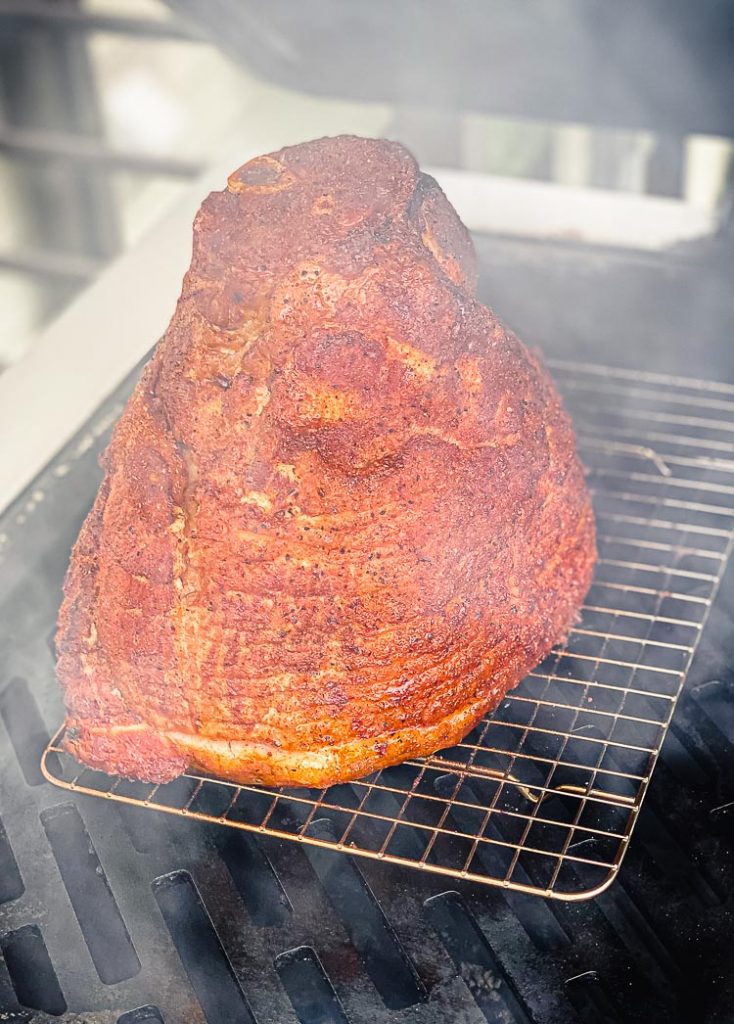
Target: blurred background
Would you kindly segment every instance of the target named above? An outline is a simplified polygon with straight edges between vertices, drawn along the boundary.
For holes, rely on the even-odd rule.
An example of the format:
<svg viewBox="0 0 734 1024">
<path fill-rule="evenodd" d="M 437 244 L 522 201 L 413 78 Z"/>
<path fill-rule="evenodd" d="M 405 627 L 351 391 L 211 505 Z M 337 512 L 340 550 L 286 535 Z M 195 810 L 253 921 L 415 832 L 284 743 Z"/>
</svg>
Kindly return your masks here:
<svg viewBox="0 0 734 1024">
<path fill-rule="evenodd" d="M 716 230 L 731 201 L 734 88 L 731 4 L 705 0 L 601 4 L 549 0 L 525 6 L 488 0 L 447 4 L 427 2 L 255 2 L 240 0 L 23 0 L 0 3 L 2 122 L 0 129 L 0 369 L 21 358 L 40 329 L 114 258 L 132 245 L 205 169 L 241 140 L 243 151 L 342 130 L 398 138 L 412 148 L 421 163 L 496 176 L 675 199 L 681 232 Z M 504 213 L 522 220 L 523 194 L 516 192 L 517 210 Z"/>
<path fill-rule="evenodd" d="M 474 235 L 480 259 L 480 295 L 528 341 L 555 356 L 734 380 L 732 277 L 734 164 L 734 6 L 730 0 L 537 0 L 529 5 L 499 0 L 370 0 L 269 0 L 0 0 L 0 411 L 0 436 L 19 422 L 19 410 L 41 401 L 31 417 L 38 432 L 47 418 L 53 440 L 62 440 L 153 344 L 170 314 L 188 261 L 191 219 L 206 191 L 223 186 L 227 171 L 262 151 L 340 131 L 402 140 L 438 179 Z M 67 405 L 80 413 L 70 421 L 55 419 L 39 397 L 39 381 L 54 395 L 58 373 L 48 352 L 67 370 Z M 26 463 L 31 456 L 14 448 L 5 455 Z M 36 351 L 36 361 L 1 384 Z M 99 360 L 116 361 L 94 379 Z M 110 265 L 121 269 L 101 284 Z"/>
</svg>

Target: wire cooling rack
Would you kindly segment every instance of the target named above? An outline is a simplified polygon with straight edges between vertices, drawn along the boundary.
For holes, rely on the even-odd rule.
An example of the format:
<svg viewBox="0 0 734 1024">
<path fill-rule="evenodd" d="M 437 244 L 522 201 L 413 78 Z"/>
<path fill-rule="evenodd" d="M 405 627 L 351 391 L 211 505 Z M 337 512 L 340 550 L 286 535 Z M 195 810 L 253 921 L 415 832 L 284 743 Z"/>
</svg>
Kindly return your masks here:
<svg viewBox="0 0 734 1024">
<path fill-rule="evenodd" d="M 354 782 L 323 790 L 281 789 L 237 785 L 192 772 L 162 786 L 124 780 L 84 768 L 62 750 L 62 728 L 44 753 L 41 769 L 48 780 L 68 790 L 400 864 L 444 875 L 565 900 L 589 898 L 608 886 L 619 869 L 684 680 L 731 549 L 734 529 L 734 386 L 554 361 L 552 368 L 575 423 L 597 515 L 599 563 L 578 627 L 464 741 L 427 759 L 409 761 Z"/>
</svg>

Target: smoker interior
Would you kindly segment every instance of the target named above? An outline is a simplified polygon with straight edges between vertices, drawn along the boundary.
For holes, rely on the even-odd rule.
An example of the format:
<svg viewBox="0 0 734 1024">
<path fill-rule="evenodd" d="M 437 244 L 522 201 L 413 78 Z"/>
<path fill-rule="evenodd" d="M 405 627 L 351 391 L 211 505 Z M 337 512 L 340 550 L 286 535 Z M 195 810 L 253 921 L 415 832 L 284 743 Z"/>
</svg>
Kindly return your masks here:
<svg viewBox="0 0 734 1024">
<path fill-rule="evenodd" d="M 584 903 L 563 904 L 371 861 L 59 791 L 45 782 L 39 770 L 40 754 L 63 714 L 53 671 L 52 634 L 68 552 L 100 480 L 97 456 L 136 376 L 132 375 L 7 513 L 0 525 L 0 948 L 0 1020 L 78 1020 L 96 1024 L 239 1022 L 505 1022 L 515 1024 L 730 1021 L 734 997 L 733 947 L 734 837 L 733 678 L 728 668 L 734 575 L 726 573 L 665 744 L 622 869 L 612 888 Z M 530 344 L 541 344 L 547 354 L 731 379 L 731 305 L 722 256 L 727 240 L 664 259 L 586 250 L 570 245 L 528 247 L 507 240 L 479 238 L 483 295 Z M 636 312 L 629 322 L 618 312 L 628 304 Z"/>
<path fill-rule="evenodd" d="M 41 765 L 45 778 L 67 790 L 206 822 L 413 867 L 438 874 L 561 899 L 582 899 L 597 894 L 617 876 L 662 743 L 734 541 L 734 466 L 720 455 L 731 439 L 725 412 L 734 410 L 734 386 L 562 361 L 550 362 L 572 417 L 596 517 L 598 556 L 593 579 L 579 616 L 560 643 L 464 739 L 423 759 L 412 758 L 347 784 L 318 789 L 239 785 L 190 772 L 165 785 L 143 785 L 85 767 L 63 750 L 62 731 L 50 743 Z"/>
</svg>

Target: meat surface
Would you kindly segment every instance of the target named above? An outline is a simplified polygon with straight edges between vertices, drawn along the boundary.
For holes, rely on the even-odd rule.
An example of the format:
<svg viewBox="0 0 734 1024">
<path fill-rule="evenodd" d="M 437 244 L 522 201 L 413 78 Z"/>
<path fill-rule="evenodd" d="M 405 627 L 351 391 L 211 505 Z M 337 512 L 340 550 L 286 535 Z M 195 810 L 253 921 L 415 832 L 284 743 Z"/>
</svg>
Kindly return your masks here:
<svg viewBox="0 0 734 1024">
<path fill-rule="evenodd" d="M 226 190 L 208 196 L 195 220 L 193 256 L 173 318 L 122 415 L 103 459 L 105 478 L 72 554 L 57 635 L 58 669 L 67 707 L 66 747 L 81 761 L 115 774 L 161 782 L 191 767 L 244 783 L 325 786 L 456 743 L 567 633 L 588 588 L 595 558 L 593 517 L 569 419 L 543 365 L 475 298 L 476 266 L 470 237 L 438 186 L 399 144 L 340 136 L 311 142 L 252 160 L 230 176 Z"/>
</svg>

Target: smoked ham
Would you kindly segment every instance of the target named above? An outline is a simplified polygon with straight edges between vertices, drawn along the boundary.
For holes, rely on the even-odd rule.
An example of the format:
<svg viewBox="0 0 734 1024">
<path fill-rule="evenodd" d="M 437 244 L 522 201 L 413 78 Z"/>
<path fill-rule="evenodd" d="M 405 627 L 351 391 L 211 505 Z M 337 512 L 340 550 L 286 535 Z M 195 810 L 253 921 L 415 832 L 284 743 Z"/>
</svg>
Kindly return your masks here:
<svg viewBox="0 0 734 1024">
<path fill-rule="evenodd" d="M 252 160 L 230 176 L 226 190 L 208 196 L 195 220 L 193 255 L 173 317 L 114 431 L 103 461 L 105 478 L 73 552 L 57 631 L 58 672 L 67 705 L 66 746 L 80 761 L 109 772 L 162 783 L 191 767 L 245 784 L 325 786 L 457 743 L 569 631 L 589 585 L 595 557 L 592 511 L 568 416 L 544 367 L 475 295 L 476 269 L 471 239 L 437 184 L 400 144 L 341 136 L 307 143 Z"/>
</svg>

